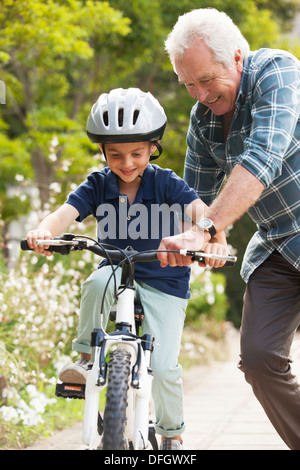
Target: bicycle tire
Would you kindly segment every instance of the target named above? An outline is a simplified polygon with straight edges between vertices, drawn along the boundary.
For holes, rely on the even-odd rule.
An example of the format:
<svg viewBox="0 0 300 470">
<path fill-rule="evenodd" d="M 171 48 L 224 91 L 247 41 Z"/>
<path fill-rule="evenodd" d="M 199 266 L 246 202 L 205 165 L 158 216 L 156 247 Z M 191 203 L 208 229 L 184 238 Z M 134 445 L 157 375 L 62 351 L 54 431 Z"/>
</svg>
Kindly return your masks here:
<svg viewBox="0 0 300 470">
<path fill-rule="evenodd" d="M 128 402 L 127 398 L 128 394 L 131 356 L 127 351 L 118 349 L 111 352 L 109 356 L 106 402 L 103 420 L 103 429 L 102 450 L 125 450 L 127 444 L 125 440 L 126 414 L 126 410 Z"/>
</svg>

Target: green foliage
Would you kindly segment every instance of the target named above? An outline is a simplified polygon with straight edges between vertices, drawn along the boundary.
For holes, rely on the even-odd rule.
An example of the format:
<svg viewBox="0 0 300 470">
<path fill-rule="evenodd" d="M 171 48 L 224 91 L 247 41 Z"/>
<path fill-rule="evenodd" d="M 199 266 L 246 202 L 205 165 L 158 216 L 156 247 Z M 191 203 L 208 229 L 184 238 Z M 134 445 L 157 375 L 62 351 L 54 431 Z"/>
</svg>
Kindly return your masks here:
<svg viewBox="0 0 300 470">
<path fill-rule="evenodd" d="M 226 315 L 228 308 L 228 303 L 225 291 L 225 287 L 226 281 L 223 273 L 216 272 L 208 270 L 204 270 L 191 284 L 191 298 L 189 301 L 186 314 L 186 326 L 193 326 L 194 329 L 202 330 L 210 337 L 218 340 L 219 325 L 223 323 L 226 319 Z"/>
<path fill-rule="evenodd" d="M 14 270 L 0 274 L 0 423 L 1 435 L 0 448 L 21 448 L 29 444 L 38 437 L 45 436 L 56 429 L 62 428 L 82 418 L 83 404 L 77 400 L 71 402 L 55 398 L 54 389 L 59 370 L 72 356 L 75 361 L 78 355 L 71 352 L 71 341 L 76 336 L 78 311 L 80 299 L 80 284 L 90 270 L 94 270 L 96 266 L 93 255 L 85 254 L 78 254 L 66 259 L 55 255 L 50 259 L 27 252 Z"/>
<path fill-rule="evenodd" d="M 123 17 L 122 12 L 112 9 L 108 2 L 67 0 L 63 1 L 41 1 L 35 0 L 15 2 L 4 0 L 0 14 L 0 25 L 1 29 L 0 48 L 2 55 L 1 79 L 5 82 L 7 94 L 6 105 L 2 107 L 3 121 L 7 123 L 6 131 L 11 140 L 15 139 L 16 145 L 22 148 L 23 157 L 17 173 L 25 175 L 33 168 L 33 177 L 39 188 L 43 206 L 48 201 L 50 184 L 56 180 L 56 170 L 58 165 L 49 160 L 50 147 L 54 135 L 59 135 L 59 140 L 62 145 L 59 149 L 59 162 L 64 159 L 64 142 L 69 137 L 75 139 L 73 150 L 74 154 L 81 148 L 81 136 L 86 118 L 84 105 L 87 101 L 89 108 L 94 90 L 99 94 L 99 85 L 94 82 L 97 72 L 97 82 L 101 78 L 100 56 L 109 54 L 107 44 L 130 31 L 129 20 Z M 83 120 L 79 115 L 83 111 Z M 12 150 L 12 155 L 19 153 Z"/>
</svg>

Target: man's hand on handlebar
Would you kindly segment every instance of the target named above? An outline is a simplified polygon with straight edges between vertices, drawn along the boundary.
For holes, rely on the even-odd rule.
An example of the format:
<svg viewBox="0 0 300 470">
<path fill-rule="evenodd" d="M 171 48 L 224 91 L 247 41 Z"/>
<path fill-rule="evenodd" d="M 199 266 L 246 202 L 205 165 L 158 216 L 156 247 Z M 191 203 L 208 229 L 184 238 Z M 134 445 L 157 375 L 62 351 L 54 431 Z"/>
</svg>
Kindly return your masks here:
<svg viewBox="0 0 300 470">
<path fill-rule="evenodd" d="M 199 230 L 189 230 L 185 232 L 174 236 L 163 238 L 160 244 L 158 250 L 180 250 L 185 249 L 189 250 L 202 251 L 209 254 L 229 255 L 227 244 L 213 243 L 208 243 L 209 234 L 206 238 L 206 232 L 202 232 Z M 162 268 L 168 265 L 173 266 L 189 266 L 193 262 L 191 257 L 175 253 L 159 252 L 157 256 L 161 263 Z M 225 261 L 205 258 L 205 264 L 199 263 L 200 266 L 207 266 L 215 268 L 221 267 L 225 265 Z"/>
<path fill-rule="evenodd" d="M 40 254 L 45 254 L 43 255 L 50 256 L 54 254 L 50 251 L 47 251 L 48 246 L 44 246 L 38 245 L 36 244 L 36 240 L 48 240 L 53 238 L 52 233 L 51 235 L 50 231 L 44 230 L 33 230 L 29 231 L 26 238 L 28 243 L 29 247 L 35 251 Z"/>
</svg>

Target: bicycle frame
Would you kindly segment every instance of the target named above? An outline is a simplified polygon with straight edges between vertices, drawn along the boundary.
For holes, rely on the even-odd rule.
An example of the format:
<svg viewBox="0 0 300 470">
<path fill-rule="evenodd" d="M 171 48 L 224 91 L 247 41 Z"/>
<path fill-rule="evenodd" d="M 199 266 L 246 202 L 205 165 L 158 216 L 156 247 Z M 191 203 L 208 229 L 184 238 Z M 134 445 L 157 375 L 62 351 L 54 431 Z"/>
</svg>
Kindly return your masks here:
<svg viewBox="0 0 300 470">
<path fill-rule="evenodd" d="M 93 350 L 93 357 L 92 366 L 88 373 L 85 389 L 85 401 L 82 436 L 83 442 L 88 445 L 90 450 L 94 448 L 98 429 L 98 414 L 100 393 L 107 384 L 107 366 L 106 357 L 108 352 L 113 349 L 130 353 L 130 366 L 127 398 L 125 434 L 125 442 L 135 450 L 145 449 L 148 443 L 149 431 L 149 408 L 151 396 L 152 380 L 152 372 L 150 366 L 154 338 L 146 334 L 140 337 L 135 328 L 134 305 L 134 261 L 157 261 L 157 250 L 146 252 L 136 252 L 129 247 L 125 250 L 120 250 L 115 247 L 108 249 L 88 237 L 65 234 L 60 238 L 39 241 L 40 245 L 48 246 L 47 250 L 67 254 L 72 250 L 76 251 L 87 250 L 111 260 L 119 260 L 122 264 L 122 273 L 120 286 L 118 286 L 116 322 L 115 332 L 107 333 L 102 327 L 93 331 L 91 343 Z M 225 260 L 227 265 L 232 266 L 236 260 L 235 256 L 222 256 L 195 251 L 181 250 L 181 254 L 191 256 L 193 261 L 204 262 L 204 257 Z M 30 250 L 26 240 L 21 240 L 21 249 Z M 75 390 L 71 396 L 75 398 L 84 398 Z"/>
<path fill-rule="evenodd" d="M 125 287 L 118 295 L 116 322 L 120 329 L 110 334 L 106 334 L 103 330 L 94 330 L 94 357 L 92 369 L 89 373 L 86 385 L 82 440 L 90 449 L 94 448 L 97 435 L 97 421 L 100 393 L 106 384 L 106 371 L 105 358 L 109 350 L 114 346 L 129 352 L 131 356 L 131 378 L 128 393 L 128 403 L 126 415 L 125 440 L 132 445 L 134 451 L 147 448 L 149 423 L 149 405 L 151 397 L 152 377 L 150 370 L 150 346 L 144 351 L 141 345 L 142 338 L 136 337 L 134 313 L 134 292 L 133 287 Z M 152 342 L 150 338 L 144 340 Z"/>
</svg>

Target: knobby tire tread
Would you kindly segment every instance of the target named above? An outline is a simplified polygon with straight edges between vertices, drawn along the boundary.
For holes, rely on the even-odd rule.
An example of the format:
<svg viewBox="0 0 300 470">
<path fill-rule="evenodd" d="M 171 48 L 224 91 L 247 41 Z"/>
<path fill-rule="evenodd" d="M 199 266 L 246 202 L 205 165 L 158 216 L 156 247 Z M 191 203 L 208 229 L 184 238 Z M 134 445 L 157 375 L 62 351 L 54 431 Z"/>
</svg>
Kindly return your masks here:
<svg viewBox="0 0 300 470">
<path fill-rule="evenodd" d="M 117 349 L 111 352 L 110 355 L 108 367 L 108 376 L 106 400 L 103 422 L 103 431 L 102 450 L 124 450 L 126 447 L 125 436 L 127 400 L 129 384 L 131 354 L 126 351 Z"/>
</svg>

